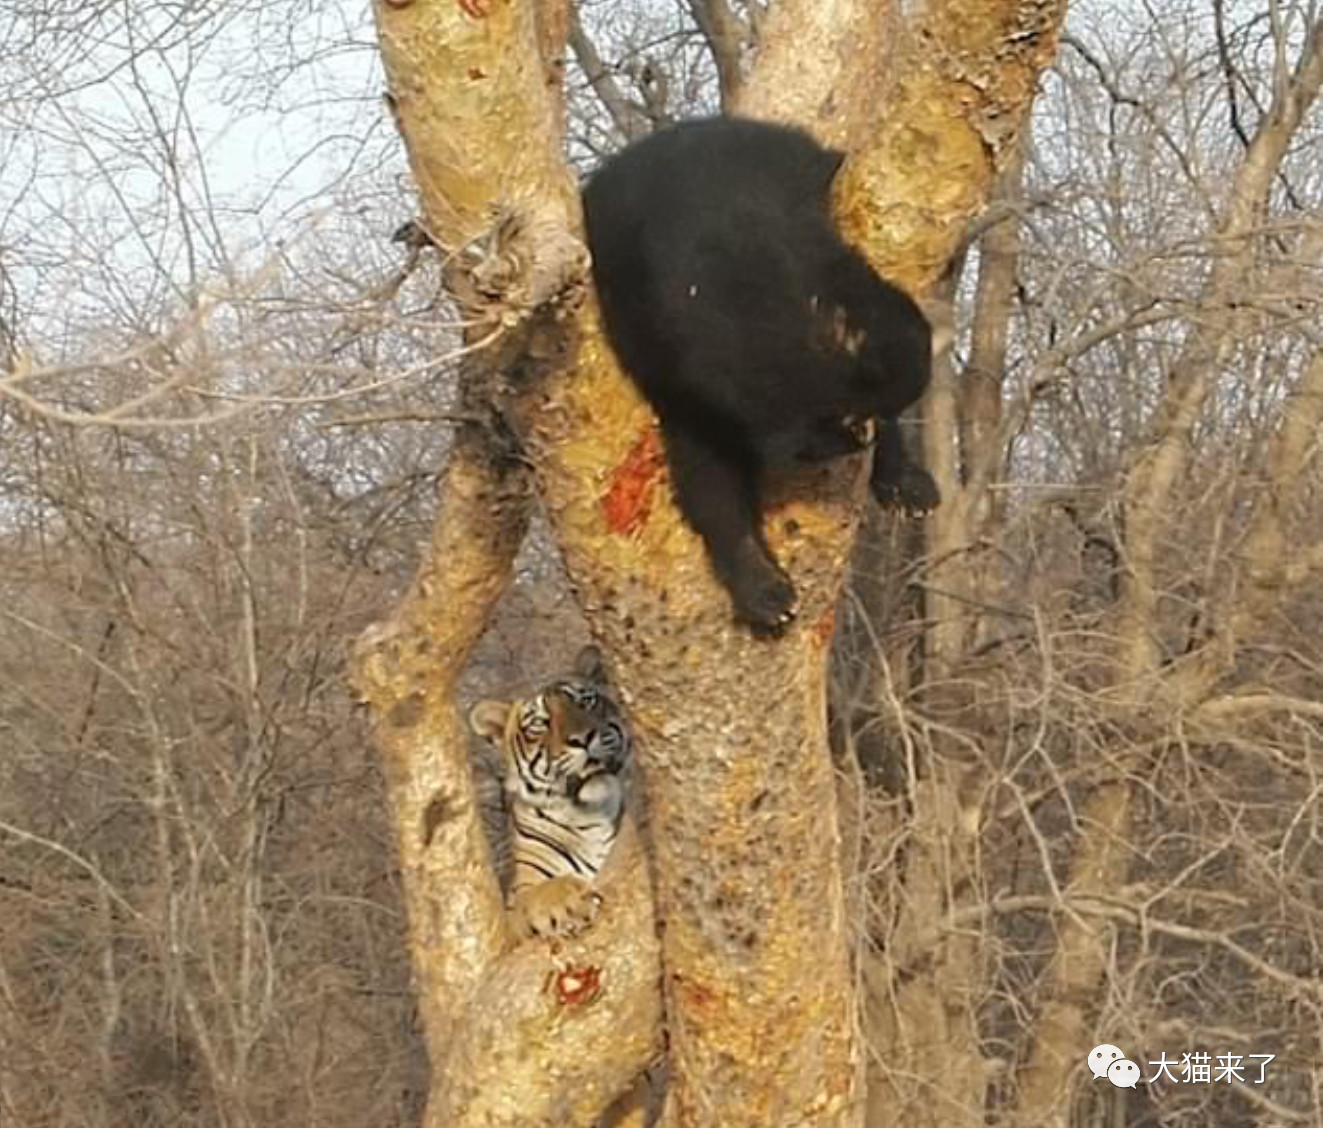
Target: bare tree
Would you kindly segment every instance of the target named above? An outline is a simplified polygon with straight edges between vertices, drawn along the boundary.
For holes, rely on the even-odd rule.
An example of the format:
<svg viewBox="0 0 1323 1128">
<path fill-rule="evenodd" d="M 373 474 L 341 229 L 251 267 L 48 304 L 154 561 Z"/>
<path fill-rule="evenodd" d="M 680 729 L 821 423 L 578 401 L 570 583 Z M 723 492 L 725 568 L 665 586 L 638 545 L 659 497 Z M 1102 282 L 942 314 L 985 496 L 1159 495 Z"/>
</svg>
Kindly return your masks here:
<svg viewBox="0 0 1323 1128">
<path fill-rule="evenodd" d="M 1317 6 L 1303 0 L 1132 5 L 1075 0 L 1056 63 L 1039 72 L 1050 38 L 1009 21 L 1045 16 L 1041 5 L 613 2 L 389 6 L 390 80 L 422 189 L 422 216 L 391 242 L 413 203 L 368 13 L 337 3 L 68 9 L 16 0 L 0 17 L 0 868 L 0 1120 L 56 1127 L 418 1124 L 418 1120 L 589 1123 L 641 1068 L 669 1049 L 673 1118 L 883 1125 L 1138 1128 L 1319 1123 L 1320 803 L 1320 322 L 1323 282 Z M 769 515 L 777 546 L 812 599 L 800 635 L 755 647 L 735 631 L 692 538 L 674 517 L 652 422 L 605 357 L 583 281 L 572 178 L 628 136 L 721 106 L 806 126 L 850 152 L 840 216 L 886 273 L 954 302 L 957 342 L 914 423 L 946 501 L 926 522 L 870 518 L 852 554 L 856 468 L 841 465 Z M 513 946 L 477 825 L 458 705 L 563 670 L 591 628 L 631 701 L 653 804 L 660 931 L 631 846 L 595 929 L 573 944 Z M 1119 1045 L 1143 1071 L 1133 1091 L 1093 1078 L 1085 1057 L 1099 1041 Z M 821 670 L 830 649 L 832 764 L 827 763 Z M 634 1092 L 604 1123 L 646 1124 Z"/>
<path fill-rule="evenodd" d="M 825 656 L 859 481 L 855 465 L 823 474 L 808 503 L 790 503 L 795 532 L 774 539 L 793 555 L 804 593 L 803 624 L 775 648 L 752 641 L 728 623 L 694 540 L 680 528 L 657 476 L 656 438 L 628 386 L 611 368 L 587 305 L 580 321 L 573 381 L 553 315 L 533 319 L 531 343 L 514 343 L 521 378 L 507 393 L 507 418 L 522 438 L 591 628 L 606 644 L 642 741 L 662 945 L 670 1071 L 667 1117 L 675 1124 L 856 1123 L 861 1118 L 850 944 L 825 720 Z M 495 992 L 512 1007 L 520 993 L 495 966 L 501 952 L 493 879 L 471 847 L 479 837 L 466 771 L 451 696 L 458 666 L 500 589 L 495 583 L 479 598 L 459 544 L 445 531 L 409 603 L 366 651 L 361 682 L 392 762 L 417 966 L 425 974 L 435 1072 L 430 1124 L 501 1114 L 451 1097 L 473 1066 L 450 1046 L 457 1008 Z M 523 265 L 500 296 L 506 307 L 529 312 L 556 297 L 579 268 L 568 235 L 576 226 L 540 73 L 530 7 L 397 9 L 384 4 L 377 10 L 384 58 L 429 225 L 454 261 L 485 238 L 490 260 Z M 897 61 L 896 93 L 865 148 L 846 166 L 842 195 L 844 225 L 892 273 L 917 290 L 936 275 L 1008 152 L 1015 131 L 993 134 L 985 126 L 1022 118 L 1032 77 L 1051 56 L 1060 7 L 1006 4 L 970 40 L 959 3 L 933 5 L 913 30 L 914 53 Z M 537 1065 L 538 1030 L 556 1028 L 562 1049 L 576 1059 L 596 1019 L 558 1013 L 555 999 L 541 1000 L 528 1045 L 502 1041 L 501 1073 L 519 1070 L 528 1098 L 508 1115 L 534 1123 L 561 1116 L 579 1085 Z M 516 510 L 499 500 L 501 476 L 475 435 L 450 464 L 446 498 L 461 508 L 442 529 L 466 529 L 485 510 L 510 513 L 505 548 L 481 567 L 498 577 L 517 540 Z M 850 118 L 877 111 L 864 93 L 876 83 L 846 79 L 833 96 L 826 66 L 817 75 L 822 104 Z M 421 646 L 421 629 L 433 635 L 447 591 L 467 591 L 464 634 L 446 646 Z M 921 107 L 931 115 L 930 162 L 894 161 L 893 152 Z M 623 1026 L 597 1060 L 613 1076 L 648 1039 Z M 793 6 L 800 46 L 839 32 L 813 5 Z M 617 986 L 595 1013 L 639 1014 L 634 978 L 616 972 Z M 636 963 L 647 933 L 619 931 L 600 956 Z M 981 102 L 969 106 L 958 74 L 971 65 L 986 70 Z M 942 180 L 962 187 L 935 207 L 916 208 L 924 184 Z M 903 235 L 879 217 L 904 204 L 921 216 Z M 450 814 L 447 836 L 419 833 L 433 804 Z M 946 44 L 948 66 L 932 67 L 926 44 Z M 505 215 L 505 246 L 489 236 L 491 214 Z M 582 1101 L 572 1122 L 588 1124 L 602 1111 Z M 490 937 L 485 952 L 457 942 L 460 934 Z M 447 67 L 431 64 L 435 43 L 447 43 Z M 500 104 L 502 129 L 493 132 L 491 107 Z M 853 70 L 867 70 L 873 58 L 859 52 Z"/>
</svg>

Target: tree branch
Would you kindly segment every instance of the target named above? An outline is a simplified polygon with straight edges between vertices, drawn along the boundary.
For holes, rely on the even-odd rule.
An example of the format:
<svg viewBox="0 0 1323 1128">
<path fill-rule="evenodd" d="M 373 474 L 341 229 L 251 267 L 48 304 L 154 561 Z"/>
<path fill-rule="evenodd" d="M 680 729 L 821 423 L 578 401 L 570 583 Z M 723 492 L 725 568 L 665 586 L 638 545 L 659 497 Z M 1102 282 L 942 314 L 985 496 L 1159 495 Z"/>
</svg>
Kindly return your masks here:
<svg viewBox="0 0 1323 1128">
<path fill-rule="evenodd" d="M 542 372 L 523 376 L 509 415 L 530 458 L 570 574 L 595 635 L 605 646 L 639 738 L 662 932 L 670 1057 L 669 1119 L 678 1125 L 852 1125 L 861 1115 L 853 990 L 831 762 L 827 747 L 824 662 L 863 478 L 861 465 L 848 460 L 806 477 L 791 500 L 774 505 L 766 525 L 775 552 L 791 562 L 801 594 L 801 618 L 774 647 L 736 627 L 697 540 L 670 504 L 651 415 L 617 372 L 588 302 L 577 319 L 573 380 L 559 329 L 546 318 L 546 337 L 526 354 Z M 538 132 L 552 119 L 507 56 L 532 58 L 526 4 L 493 7 L 482 28 L 450 25 L 452 9 L 430 6 L 428 28 L 408 8 L 379 8 L 382 26 L 399 14 L 384 52 L 404 131 L 429 222 L 446 246 L 459 249 L 483 238 L 495 200 L 558 218 L 573 232 L 563 173 Z M 1028 68 L 1046 61 L 1060 5 L 1051 5 L 1048 23 L 1027 26 L 1021 1 L 1001 7 L 1001 21 L 976 46 L 1011 58 L 1021 85 L 997 83 L 984 104 L 1017 121 L 1028 107 Z M 812 105 L 820 118 L 872 120 L 877 110 L 851 92 L 869 88 L 876 55 L 839 41 L 840 74 L 825 55 L 806 89 L 830 94 Z M 926 222 L 958 242 L 969 215 L 939 206 L 924 211 Z M 879 5 L 834 1 L 821 7 L 850 16 L 849 27 L 870 26 Z M 921 198 L 936 172 L 925 163 L 926 175 L 889 183 L 886 203 L 898 206 L 897 188 Z M 923 68 L 916 59 L 914 85 L 888 122 L 923 104 Z M 878 263 L 885 269 L 910 259 L 912 229 Z M 973 174 L 984 193 L 998 167 L 995 148 Z M 484 72 L 481 98 L 466 77 L 474 67 Z M 944 30 L 962 35 L 969 29 L 949 15 Z M 764 86 L 765 107 L 783 110 Z M 796 28 L 793 47 L 803 55 L 804 36 Z M 954 67 L 945 81 L 968 82 Z M 955 92 L 939 94 L 954 108 Z"/>
<path fill-rule="evenodd" d="M 1066 0 L 1003 0 L 974 7 L 961 0 L 934 0 L 922 9 L 895 65 L 886 113 L 877 120 L 865 149 L 848 162 L 836 184 L 839 217 L 844 230 L 887 276 L 920 295 L 943 273 L 969 225 L 984 206 L 997 176 L 1010 160 L 1040 73 L 1054 59 Z"/>
<path fill-rule="evenodd" d="M 717 72 L 720 98 L 723 109 L 728 109 L 734 105 L 743 81 L 741 64 L 742 29 L 726 0 L 688 0 L 688 7 L 710 49 Z"/>
<path fill-rule="evenodd" d="M 810 130 L 824 143 L 842 148 L 859 143 L 872 122 L 898 23 L 896 0 L 865 3 L 854 0 L 782 0 L 772 8 L 761 29 L 757 62 L 735 100 L 735 112 L 756 118 L 792 122 Z"/>
<path fill-rule="evenodd" d="M 1309 459 L 1316 454 L 1323 417 L 1323 352 L 1313 356 L 1297 387 L 1289 395 L 1284 406 L 1282 424 L 1270 443 L 1264 469 L 1267 487 L 1258 500 L 1250 527 L 1239 552 L 1245 562 L 1244 586 L 1231 623 L 1232 636 L 1238 638 L 1254 629 L 1280 602 L 1285 593 L 1310 577 L 1292 575 L 1293 565 L 1299 562 L 1298 553 L 1290 551 L 1283 515 L 1298 494 Z"/>
<path fill-rule="evenodd" d="M 528 522 L 532 485 L 523 460 L 497 448 L 496 429 L 461 428 L 445 474 L 443 499 L 428 560 L 409 595 L 384 627 L 368 633 L 360 647 L 357 684 L 372 709 L 395 817 L 419 998 L 434 1073 L 426 1123 L 432 1128 L 593 1124 L 657 1052 L 660 1027 L 657 941 L 640 853 L 633 848 L 606 893 L 604 913 L 588 936 L 554 946 L 535 940 L 509 952 L 506 919 L 470 777 L 467 738 L 453 701 L 456 681 L 507 582 Z M 395 111 L 418 183 L 427 230 L 451 255 L 446 276 L 453 295 L 481 294 L 508 329 L 497 348 L 473 357 L 462 404 L 466 411 L 491 410 L 571 359 L 564 306 L 548 304 L 583 274 L 584 256 L 577 238 L 577 196 L 560 155 L 554 89 L 545 82 L 532 4 L 399 4 L 380 0 L 376 17 Z"/>
<path fill-rule="evenodd" d="M 1157 542 L 1174 484 L 1184 475 L 1193 430 L 1212 387 L 1214 377 L 1235 342 L 1229 327 L 1202 324 L 1189 338 L 1168 372 L 1166 397 L 1153 441 L 1135 462 L 1127 476 L 1122 501 L 1125 531 L 1125 566 L 1118 629 L 1118 674 L 1124 682 L 1150 691 L 1163 683 L 1156 677 L 1162 656 L 1149 628 L 1156 619 L 1157 590 L 1155 572 Z M 1201 299 L 1207 307 L 1223 306 L 1247 273 L 1253 254 L 1252 233 L 1292 137 L 1323 84 L 1323 21 L 1312 28 L 1291 81 L 1278 90 L 1235 175 L 1216 237 L 1230 252 L 1215 259 Z"/>
<path fill-rule="evenodd" d="M 658 947 L 645 867 L 633 820 L 627 819 L 613 851 L 609 874 L 599 886 L 604 898 L 601 913 L 590 932 L 549 952 L 544 942 L 527 942 L 493 965 L 465 1002 L 462 1019 L 454 1025 L 443 1076 L 435 1081 L 426 1121 L 430 1128 L 592 1128 L 662 1050 Z"/>
<path fill-rule="evenodd" d="M 1124 487 L 1126 567 L 1118 616 L 1117 680 L 1132 693 L 1147 695 L 1159 690 L 1185 704 L 1205 698 L 1219 670 L 1210 663 L 1193 663 L 1189 674 L 1177 673 L 1181 666 L 1160 667 L 1160 656 L 1148 630 L 1156 611 L 1155 557 L 1159 530 L 1167 514 L 1172 489 L 1186 468 L 1190 438 L 1218 367 L 1233 345 L 1230 331 L 1204 326 L 1197 329 L 1176 359 L 1168 376 L 1168 396 L 1154 442 L 1133 466 Z M 1036 1025 L 1033 1048 L 1021 1077 L 1018 1113 L 1029 1123 L 1049 1123 L 1068 1091 L 1067 1077 L 1075 1062 L 1066 1049 L 1087 1039 L 1086 1004 L 1104 975 L 1109 949 L 1108 937 L 1073 912 L 1059 921 L 1057 946 L 1043 979 L 1043 1002 Z M 1217 236 L 1232 252 L 1215 260 L 1203 297 L 1207 305 L 1223 304 L 1246 272 L 1252 251 L 1250 236 L 1288 143 L 1323 80 L 1323 27 L 1315 27 L 1290 88 L 1279 92 L 1236 174 Z M 1067 889 L 1071 896 L 1105 896 L 1127 877 L 1132 785 L 1123 773 L 1137 753 L 1127 754 L 1083 806 L 1080 837 Z"/>
<path fill-rule="evenodd" d="M 512 574 L 513 561 L 528 525 L 530 494 L 526 472 L 495 459 L 477 428 L 468 428 L 457 437 L 444 477 L 442 505 L 429 558 L 408 596 L 386 623 L 368 632 L 358 645 L 356 680 L 360 694 L 373 711 L 375 740 L 383 757 L 395 821 L 423 1023 L 434 1063 L 443 1060 L 454 1037 L 456 1010 L 482 980 L 505 947 L 504 913 L 470 773 L 468 736 L 453 702 L 454 685 Z"/>
<path fill-rule="evenodd" d="M 471 18 L 459 3 L 396 3 L 377 0 L 377 26 L 395 120 L 405 140 L 411 168 L 423 203 L 427 229 L 447 258 L 447 283 L 453 295 L 488 317 L 507 322 L 527 315 L 583 277 L 586 255 L 577 239 L 578 192 L 561 156 L 558 104 L 544 77 L 538 25 L 529 4 L 478 5 L 483 15 Z"/>
<path fill-rule="evenodd" d="M 601 57 L 579 18 L 578 5 L 573 3 L 570 8 L 568 37 L 570 46 L 581 69 L 621 136 L 628 142 L 647 134 L 652 126 L 648 117 L 628 96 Z"/>
</svg>

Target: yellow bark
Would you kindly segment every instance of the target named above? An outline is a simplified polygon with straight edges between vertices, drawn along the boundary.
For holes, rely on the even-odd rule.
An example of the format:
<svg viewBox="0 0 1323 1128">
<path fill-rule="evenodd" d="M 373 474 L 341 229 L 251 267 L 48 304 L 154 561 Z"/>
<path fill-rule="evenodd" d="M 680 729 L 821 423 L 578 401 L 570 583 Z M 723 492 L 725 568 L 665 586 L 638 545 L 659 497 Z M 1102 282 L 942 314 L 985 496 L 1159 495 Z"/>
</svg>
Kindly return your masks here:
<svg viewBox="0 0 1323 1128">
<path fill-rule="evenodd" d="M 1043 68 L 1054 58 L 1066 0 L 1000 0 L 973 4 L 967 0 L 935 0 L 926 5 L 907 35 L 879 116 L 866 146 L 837 179 L 838 214 L 843 228 L 887 275 L 915 293 L 925 293 L 950 260 L 970 222 L 984 206 L 996 177 L 1011 157 Z"/>
<path fill-rule="evenodd" d="M 386 624 L 366 635 L 360 646 L 357 683 L 376 720 L 375 737 L 387 767 L 409 917 L 411 950 L 434 1077 L 426 1122 L 432 1128 L 510 1125 L 591 1126 L 658 1052 L 660 1008 L 658 948 L 642 858 L 633 849 L 613 872 L 597 929 L 573 942 L 531 942 L 513 949 L 469 774 L 468 741 L 454 702 L 455 683 L 506 582 L 526 527 L 531 492 L 522 463 L 502 448 L 492 382 L 479 363 L 463 374 L 467 406 L 475 413 L 491 412 L 492 427 L 470 426 L 458 435 L 447 466 L 434 542 L 414 589 Z M 394 107 L 419 184 L 426 227 L 448 257 L 450 278 L 460 280 L 471 313 L 510 317 L 538 305 L 582 269 L 576 195 L 557 148 L 557 85 L 539 64 L 553 31 L 536 25 L 529 5 L 473 3 L 469 15 L 457 4 L 391 1 L 376 12 Z M 531 340 L 523 325 L 482 356 L 488 367 L 519 355 L 530 372 L 545 338 Z M 562 363 L 559 352 L 540 362 Z"/>
<path fill-rule="evenodd" d="M 434 1060 L 451 1041 L 457 1004 L 479 983 L 505 947 L 502 904 L 468 770 L 467 734 L 452 700 L 453 686 L 510 577 L 513 559 L 527 526 L 530 498 L 527 475 L 500 469 L 473 435 L 458 440 L 447 469 L 445 498 L 429 558 L 410 593 L 388 622 L 375 628 L 360 641 L 356 688 L 372 709 L 375 741 L 382 755 L 393 810 L 423 1024 Z"/>
</svg>

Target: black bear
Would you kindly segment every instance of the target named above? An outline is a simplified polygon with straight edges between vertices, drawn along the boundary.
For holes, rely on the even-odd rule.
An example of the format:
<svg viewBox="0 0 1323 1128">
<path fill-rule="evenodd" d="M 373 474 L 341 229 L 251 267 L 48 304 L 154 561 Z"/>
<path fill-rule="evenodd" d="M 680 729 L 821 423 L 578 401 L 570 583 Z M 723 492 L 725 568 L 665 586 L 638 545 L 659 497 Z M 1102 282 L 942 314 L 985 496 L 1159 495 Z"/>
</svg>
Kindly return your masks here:
<svg viewBox="0 0 1323 1128">
<path fill-rule="evenodd" d="M 878 275 L 838 234 L 831 215 L 830 184 L 844 157 L 796 129 L 748 120 L 713 118 L 675 125 L 640 140 L 602 164 L 582 194 L 594 279 L 609 343 L 660 419 L 678 506 L 707 547 L 714 569 L 731 594 L 737 616 L 759 633 L 776 634 L 794 617 L 796 590 L 765 544 L 761 527 L 760 488 L 767 472 L 860 451 L 878 434 L 871 488 L 880 501 L 926 511 L 938 502 L 932 478 L 907 458 L 895 417 L 924 392 L 933 362 L 930 325 L 914 300 Z"/>
</svg>

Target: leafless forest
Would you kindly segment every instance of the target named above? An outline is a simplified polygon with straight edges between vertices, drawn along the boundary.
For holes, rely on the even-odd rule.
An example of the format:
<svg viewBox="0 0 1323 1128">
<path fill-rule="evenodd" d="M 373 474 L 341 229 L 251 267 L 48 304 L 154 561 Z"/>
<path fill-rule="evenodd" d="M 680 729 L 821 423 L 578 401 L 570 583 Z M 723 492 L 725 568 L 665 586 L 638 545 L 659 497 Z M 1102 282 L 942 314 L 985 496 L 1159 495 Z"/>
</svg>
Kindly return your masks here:
<svg viewBox="0 0 1323 1128">
<path fill-rule="evenodd" d="M 1316 0 L 1074 0 L 1017 155 L 963 243 L 948 289 L 958 338 L 908 431 L 939 479 L 946 501 L 926 523 L 868 513 L 835 623 L 830 731 L 851 813 L 844 821 L 868 1061 L 868 1127 L 1269 1128 L 1323 1123 L 1323 121 L 1323 14 Z M 358 3 L 120 4 L 9 0 L 0 14 L 0 1126 L 19 1128 L 415 1126 L 430 1085 L 385 778 L 348 677 L 352 642 L 400 600 L 425 554 L 451 438 L 467 411 L 455 389 L 468 335 L 432 249 L 391 239 L 418 206 L 388 107 L 371 12 Z M 734 105 L 772 19 L 759 0 L 579 0 L 570 10 L 566 80 L 569 159 L 580 169 L 661 123 Z M 511 587 L 464 680 L 467 693 L 505 693 L 567 666 L 586 633 L 550 528 L 536 516 Z M 1091 1077 L 1084 1056 L 1099 1042 L 1122 1047 L 1146 1079 L 1130 1092 Z M 1225 1056 L 1241 1059 L 1242 1082 L 1218 1074 Z M 1163 1055 L 1175 1075 L 1149 1083 Z"/>
</svg>

